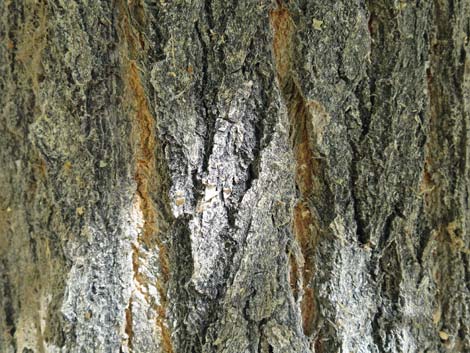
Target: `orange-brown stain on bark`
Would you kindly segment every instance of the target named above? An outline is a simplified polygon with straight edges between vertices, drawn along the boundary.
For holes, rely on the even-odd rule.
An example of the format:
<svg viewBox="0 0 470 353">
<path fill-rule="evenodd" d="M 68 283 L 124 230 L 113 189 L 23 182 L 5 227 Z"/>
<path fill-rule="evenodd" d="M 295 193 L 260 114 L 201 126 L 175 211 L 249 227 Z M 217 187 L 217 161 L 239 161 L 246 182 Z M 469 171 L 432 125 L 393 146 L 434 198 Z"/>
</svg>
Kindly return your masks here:
<svg viewBox="0 0 470 353">
<path fill-rule="evenodd" d="M 312 126 L 313 117 L 310 111 L 310 102 L 305 99 L 292 74 L 293 65 L 292 60 L 294 53 L 294 38 L 295 24 L 287 8 L 279 1 L 278 7 L 270 12 L 270 19 L 273 30 L 273 49 L 278 81 L 286 103 L 290 124 L 290 135 L 296 163 L 295 172 L 296 183 L 300 193 L 300 198 L 293 211 L 293 232 L 301 251 L 302 259 L 298 259 L 293 253 L 290 257 L 290 283 L 294 296 L 297 300 L 301 294 L 300 305 L 302 319 L 303 331 L 308 336 L 314 333 L 316 319 L 315 290 L 311 287 L 315 269 L 314 258 L 315 245 L 318 238 L 320 228 L 317 216 L 312 210 L 308 200 L 321 189 L 320 175 L 318 172 L 322 167 L 320 159 L 315 157 L 315 132 Z"/>
<path fill-rule="evenodd" d="M 169 260 L 167 248 L 159 237 L 160 231 L 158 227 L 158 213 L 151 195 L 155 195 L 157 188 L 156 181 L 160 179 L 156 174 L 156 163 L 155 152 L 157 144 L 155 133 L 155 120 L 149 110 L 146 97 L 145 92 L 140 79 L 139 71 L 135 62 L 130 61 L 128 71 L 128 83 L 134 98 L 135 120 L 135 135 L 138 140 L 138 147 L 136 153 L 136 165 L 134 177 L 137 184 L 137 191 L 144 220 L 142 233 L 138 240 L 143 242 L 147 248 L 152 248 L 156 246 L 158 249 L 161 272 L 161 279 L 155 283 L 161 300 L 161 305 L 152 305 L 157 314 L 157 324 L 160 329 L 162 336 L 162 341 L 164 352 L 173 353 L 169 330 L 166 324 L 166 306 L 167 302 L 166 293 L 166 285 L 169 279 Z M 137 247 L 134 247 L 134 251 L 133 262 L 135 277 L 140 284 L 146 286 L 146 279 L 139 272 L 139 255 Z"/>
<path fill-rule="evenodd" d="M 139 244 L 133 246 L 132 262 L 135 280 L 141 288 L 148 288 L 149 284 L 155 285 L 160 296 L 160 304 L 155 304 L 153 299 L 149 297 L 148 291 L 143 291 L 144 297 L 156 314 L 156 323 L 161 333 L 162 339 L 162 348 L 164 353 L 173 353 L 170 330 L 167 325 L 167 317 L 166 312 L 167 302 L 166 287 L 170 278 L 169 259 L 168 250 L 162 239 L 163 231 L 159 224 L 162 219 L 153 198 L 158 195 L 161 177 L 158 173 L 156 154 L 159 144 L 156 134 L 155 118 L 150 111 L 144 86 L 141 81 L 140 70 L 137 63 L 139 52 L 145 49 L 145 42 L 142 34 L 131 25 L 131 21 L 128 17 L 130 12 L 138 14 L 138 18 L 134 16 L 133 20 L 137 19 L 139 23 L 145 22 L 145 14 L 139 0 L 127 4 L 121 1 L 120 6 L 121 15 L 119 19 L 121 35 L 124 40 L 125 50 L 123 54 L 125 63 L 124 72 L 126 87 L 126 102 L 129 102 L 133 112 L 133 132 L 130 139 L 138 145 L 135 152 L 136 158 L 134 177 L 137 187 L 137 196 L 140 209 L 142 213 L 144 222 L 142 231 L 137 240 Z M 161 273 L 157 283 L 149 283 L 149 279 L 140 272 L 142 254 L 138 251 L 141 246 L 151 249 L 158 249 Z M 126 314 L 126 331 L 130 339 L 131 344 L 133 335 L 132 328 L 132 313 Z M 132 310 L 131 301 L 127 311 Z"/>
<path fill-rule="evenodd" d="M 288 10 L 284 6 L 280 6 L 277 8 L 270 11 L 270 15 L 271 25 L 273 29 L 273 48 L 277 74 L 281 83 L 286 77 L 290 70 L 291 66 L 292 43 L 291 39 L 294 29 L 294 24 Z"/>
<path fill-rule="evenodd" d="M 132 349 L 133 332 L 132 325 L 133 320 L 132 315 L 132 296 L 129 301 L 128 307 L 127 307 L 125 311 L 126 321 L 125 331 L 128 336 L 128 346 Z"/>
<path fill-rule="evenodd" d="M 302 277 L 303 289 L 303 295 L 300 303 L 300 307 L 303 321 L 302 322 L 304 333 L 308 335 L 312 334 L 314 329 L 315 315 L 315 299 L 313 289 L 308 285 L 313 276 L 314 268 L 313 258 L 315 249 L 314 248 L 314 238 L 315 224 L 310 211 L 305 202 L 299 201 L 294 209 L 294 232 L 296 239 L 300 246 L 303 258 L 303 265 L 300 269 L 300 274 Z"/>
</svg>

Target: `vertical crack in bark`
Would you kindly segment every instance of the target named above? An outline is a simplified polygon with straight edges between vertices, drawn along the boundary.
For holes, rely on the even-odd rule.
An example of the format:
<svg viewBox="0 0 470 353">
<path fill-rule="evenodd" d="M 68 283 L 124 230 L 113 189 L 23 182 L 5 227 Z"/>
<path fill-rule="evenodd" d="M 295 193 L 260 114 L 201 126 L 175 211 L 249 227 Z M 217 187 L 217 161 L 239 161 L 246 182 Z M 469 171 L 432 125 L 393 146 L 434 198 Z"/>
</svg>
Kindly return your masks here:
<svg viewBox="0 0 470 353">
<path fill-rule="evenodd" d="M 147 101 L 147 96 L 140 77 L 140 69 L 137 62 L 139 51 L 144 50 L 144 43 L 141 35 L 132 26 L 128 11 L 124 10 L 127 15 L 120 19 L 121 29 L 129 54 L 125 69 L 126 89 L 130 104 L 134 112 L 133 131 L 132 139 L 137 141 L 135 174 L 134 178 L 137 184 L 137 193 L 138 201 L 143 217 L 143 228 L 137 239 L 137 244 L 133 245 L 133 257 L 132 255 L 134 277 L 149 306 L 156 312 L 156 323 L 161 333 L 162 352 L 173 353 L 170 331 L 167 322 L 167 287 L 170 277 L 170 268 L 168 250 L 163 240 L 164 222 L 162 214 L 157 208 L 154 198 L 161 189 L 162 178 L 159 174 L 156 157 L 156 152 L 162 150 L 156 135 L 155 117 L 151 114 Z M 149 279 L 140 271 L 141 261 L 145 259 L 138 249 L 142 247 L 148 250 L 157 249 L 160 268 L 156 283 L 149 283 Z M 126 328 L 129 332 L 129 345 L 132 349 L 133 328 L 132 300 L 131 296 L 126 315 Z M 156 285 L 160 302 L 156 303 L 154 298 L 149 295 L 149 285 Z M 145 21 L 143 12 L 139 12 L 139 23 Z M 122 8 L 127 9 L 125 3 Z"/>
<path fill-rule="evenodd" d="M 465 2 L 441 1 L 434 1 L 433 28 L 430 46 L 430 65 L 427 71 L 427 77 L 429 97 L 429 108 L 428 135 L 425 147 L 425 158 L 420 188 L 424 201 L 424 212 L 427 217 L 428 234 L 424 234 L 419 255 L 422 263 L 429 264 L 429 248 L 433 246 L 432 253 L 436 268 L 433 274 L 437 289 L 435 315 L 433 319 L 437 329 L 453 338 L 440 341 L 446 348 L 464 351 L 468 348 L 468 338 L 462 330 L 465 325 L 462 313 L 459 318 L 456 312 L 448 309 L 461 300 L 456 293 L 460 291 L 464 297 L 464 291 L 461 286 L 468 274 L 468 269 L 455 266 L 459 263 L 464 262 L 470 252 L 466 227 L 468 220 L 466 212 L 468 205 L 464 200 L 468 198 L 468 168 L 467 155 L 468 135 L 467 131 L 468 121 L 468 113 L 465 106 L 465 101 L 466 63 L 466 51 L 468 47 L 468 26 L 458 17 L 464 18 L 469 9 Z M 437 240 L 436 246 L 431 245 Z"/>
<path fill-rule="evenodd" d="M 129 300 L 129 302 L 128 306 L 125 311 L 126 321 L 125 331 L 128 336 L 128 346 L 132 352 L 133 344 L 133 332 L 132 319 L 133 321 L 132 314 L 132 296 Z"/>
<path fill-rule="evenodd" d="M 135 174 L 135 179 L 137 183 L 137 192 L 140 199 L 140 206 L 144 219 L 144 223 L 142 233 L 138 240 L 150 249 L 156 245 L 160 262 L 162 278 L 156 284 L 162 302 L 160 304 L 148 303 L 152 304 L 157 313 L 157 323 L 161 330 L 164 352 L 173 352 L 172 348 L 169 331 L 166 325 L 166 285 L 169 280 L 169 266 L 168 251 L 158 235 L 162 233 L 158 226 L 158 217 L 156 208 L 151 196 L 155 194 L 157 188 L 155 184 L 159 178 L 155 175 L 157 170 L 155 156 L 156 142 L 154 117 L 151 115 L 146 102 L 146 96 L 141 83 L 136 62 L 131 62 L 129 66 L 129 83 L 134 95 L 136 107 L 136 126 L 139 142 Z M 138 271 L 134 274 L 143 286 L 147 286 L 147 282 L 139 274 L 139 261 L 140 257 L 138 253 L 137 247 L 133 247 L 136 254 L 135 268 Z"/>
<path fill-rule="evenodd" d="M 368 246 L 372 245 L 377 248 L 377 239 L 373 229 L 371 219 L 374 215 L 368 204 L 368 189 L 375 187 L 375 181 L 365 182 L 363 168 L 374 169 L 378 174 L 383 168 L 380 161 L 384 159 L 383 152 L 387 143 L 387 136 L 382 133 L 379 141 L 372 142 L 378 131 L 378 126 L 385 125 L 384 129 L 389 129 L 393 119 L 382 119 L 382 113 L 393 117 L 393 100 L 388 102 L 387 98 L 390 93 L 392 80 L 400 46 L 396 47 L 397 23 L 397 14 L 393 7 L 379 1 L 366 1 L 366 9 L 369 13 L 367 25 L 370 37 L 370 52 L 367 65 L 367 77 L 364 83 L 367 94 L 356 94 L 359 100 L 359 107 L 361 115 L 361 132 L 357 143 L 352 143 L 353 159 L 351 166 L 351 190 L 357 228 L 358 241 L 362 244 Z M 379 152 L 375 158 L 370 157 L 374 152 L 370 144 L 378 144 L 377 151 Z M 365 165 L 364 161 L 367 161 L 369 165 Z"/>
<path fill-rule="evenodd" d="M 2 284 L 2 305 L 4 322 L 3 327 L 6 331 L 4 337 L 8 338 L 13 347 L 16 348 L 16 343 L 14 339 L 15 334 L 16 330 L 15 315 L 15 309 L 13 305 L 13 302 L 10 279 L 8 273 L 8 269 L 4 260 L 0 264 Z M 1 230 L 6 232 L 6 228 L 1 227 Z M 3 340 L 6 345 L 7 341 L 2 338 L 2 342 Z M 1 222 L 0 226 L 2 226 Z"/>
<path fill-rule="evenodd" d="M 453 41 L 451 5 L 435 1 L 434 6 L 435 33 L 431 39 L 430 56 L 430 66 L 427 70 L 430 109 L 429 114 L 429 130 L 428 137 L 425 147 L 426 154 L 421 187 L 421 192 L 424 196 L 426 211 L 430 213 L 435 221 L 434 225 L 451 222 L 452 218 L 451 211 L 446 205 L 444 198 L 448 188 L 453 187 L 448 183 L 455 180 L 444 180 L 446 172 L 453 173 L 458 171 L 447 171 L 443 169 L 446 162 L 442 149 L 452 137 L 448 134 L 455 126 L 450 119 L 452 115 L 460 110 L 461 94 L 448 96 L 444 93 L 451 85 L 455 92 L 461 92 L 460 81 L 461 76 L 451 71 L 453 68 L 451 64 L 453 60 L 452 53 L 455 49 Z M 459 153 L 451 145 L 452 153 Z"/>
<path fill-rule="evenodd" d="M 215 119 L 208 106 L 206 99 L 206 97 L 211 92 L 208 92 L 209 88 L 208 82 L 209 78 L 209 64 L 208 60 L 209 52 L 209 44 L 204 39 L 203 33 L 199 22 L 195 22 L 195 30 L 197 37 L 202 49 L 202 64 L 201 68 L 202 72 L 200 95 L 201 104 L 200 111 L 205 121 L 208 121 L 206 129 L 206 134 L 204 150 L 204 155 L 201 168 L 203 172 L 207 171 L 208 169 L 209 162 L 213 147 L 215 134 Z M 208 11 L 207 16 L 207 20 L 209 24 L 209 28 L 211 28 L 212 15 Z M 203 188 L 200 181 L 196 180 L 196 184 L 200 190 L 197 191 L 203 194 Z M 206 0 L 205 4 L 206 12 L 210 6 Z"/>
<path fill-rule="evenodd" d="M 302 316 L 302 324 L 304 333 L 309 336 L 314 333 L 318 314 L 316 306 L 314 289 L 312 285 L 315 268 L 314 259 L 314 252 L 321 230 L 319 215 L 313 202 L 323 198 L 326 187 L 322 174 L 325 167 L 316 145 L 317 141 L 328 118 L 323 108 L 318 102 L 306 100 L 303 95 L 295 79 L 293 65 L 295 24 L 288 10 L 282 2 L 278 2 L 278 7 L 270 12 L 271 24 L 274 32 L 273 47 L 277 76 L 283 97 L 287 106 L 290 123 L 290 135 L 296 163 L 296 184 L 300 194 L 299 200 L 294 208 L 294 220 L 293 229 L 296 240 L 301 250 L 301 259 L 291 254 L 290 259 L 291 270 L 290 275 L 290 280 L 294 296 L 300 296 L 300 308 Z M 312 125 L 316 122 L 317 126 Z"/>
</svg>

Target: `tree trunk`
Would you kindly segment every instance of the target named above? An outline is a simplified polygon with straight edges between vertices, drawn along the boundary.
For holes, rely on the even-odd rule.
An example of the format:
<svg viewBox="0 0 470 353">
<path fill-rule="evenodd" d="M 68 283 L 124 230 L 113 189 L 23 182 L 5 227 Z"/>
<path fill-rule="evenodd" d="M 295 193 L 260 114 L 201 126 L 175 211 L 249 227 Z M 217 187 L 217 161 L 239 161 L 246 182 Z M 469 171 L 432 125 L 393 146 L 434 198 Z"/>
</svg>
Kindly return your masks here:
<svg viewBox="0 0 470 353">
<path fill-rule="evenodd" d="M 173 0 L 0 0 L 0 352 L 13 353 L 157 352 L 161 353 L 428 352 L 470 352 L 470 216 L 469 207 L 470 167 L 470 2 L 466 0 L 271 1 Z"/>
</svg>

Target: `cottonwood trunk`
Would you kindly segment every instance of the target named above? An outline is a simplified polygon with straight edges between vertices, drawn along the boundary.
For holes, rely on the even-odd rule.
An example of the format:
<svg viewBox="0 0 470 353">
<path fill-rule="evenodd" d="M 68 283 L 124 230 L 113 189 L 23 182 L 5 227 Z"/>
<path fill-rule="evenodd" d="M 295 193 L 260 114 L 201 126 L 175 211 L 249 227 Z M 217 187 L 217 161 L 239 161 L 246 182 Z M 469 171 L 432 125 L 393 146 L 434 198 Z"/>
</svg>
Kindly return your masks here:
<svg viewBox="0 0 470 353">
<path fill-rule="evenodd" d="M 169 0 L 0 0 L 0 351 L 9 353 L 108 352 L 214 353 L 283 352 L 470 352 L 469 223 L 470 2 L 466 0 L 275 1 Z"/>
</svg>

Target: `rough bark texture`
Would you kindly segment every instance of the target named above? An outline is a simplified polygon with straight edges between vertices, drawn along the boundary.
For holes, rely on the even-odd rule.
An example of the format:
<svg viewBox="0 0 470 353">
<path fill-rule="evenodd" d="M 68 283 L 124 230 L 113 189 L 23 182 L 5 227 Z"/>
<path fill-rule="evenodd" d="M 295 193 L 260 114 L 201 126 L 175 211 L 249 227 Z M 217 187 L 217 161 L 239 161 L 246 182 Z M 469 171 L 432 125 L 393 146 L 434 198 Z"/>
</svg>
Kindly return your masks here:
<svg viewBox="0 0 470 353">
<path fill-rule="evenodd" d="M 0 0 L 0 351 L 8 353 L 111 352 L 211 353 L 376 352 L 470 352 L 470 239 L 469 235 L 470 137 L 470 2 L 466 0 L 291 0 L 173 0 Z"/>
</svg>

